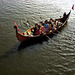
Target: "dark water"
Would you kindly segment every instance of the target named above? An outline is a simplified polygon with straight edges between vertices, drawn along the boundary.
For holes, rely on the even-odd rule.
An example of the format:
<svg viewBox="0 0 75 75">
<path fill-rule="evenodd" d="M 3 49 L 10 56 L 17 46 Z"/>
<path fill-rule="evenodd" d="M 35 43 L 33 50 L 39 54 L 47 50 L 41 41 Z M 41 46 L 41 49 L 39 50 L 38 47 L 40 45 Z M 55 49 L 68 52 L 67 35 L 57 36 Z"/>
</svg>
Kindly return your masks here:
<svg viewBox="0 0 75 75">
<path fill-rule="evenodd" d="M 25 43 L 21 46 L 19 41 L 17 40 L 15 35 L 15 31 L 13 27 L 14 25 L 13 20 L 15 20 L 19 27 L 20 31 L 21 32 L 22 32 L 28 29 L 29 25 L 34 25 L 34 24 L 39 22 L 40 21 L 45 21 L 43 20 L 48 19 L 51 17 L 55 19 L 55 18 L 59 18 L 66 10 L 67 14 L 71 9 L 72 5 L 75 4 L 74 0 L 0 0 L 0 75 L 75 75 L 75 11 L 72 11 L 69 19 L 68 22 L 58 34 L 54 35 L 51 39 L 52 40 L 48 39 L 47 41 L 43 41 L 42 43 L 39 43 L 27 46 L 26 45 L 27 42 Z M 27 27 L 24 23 L 28 24 L 28 26 Z M 32 43 L 31 41 L 30 43 Z"/>
</svg>

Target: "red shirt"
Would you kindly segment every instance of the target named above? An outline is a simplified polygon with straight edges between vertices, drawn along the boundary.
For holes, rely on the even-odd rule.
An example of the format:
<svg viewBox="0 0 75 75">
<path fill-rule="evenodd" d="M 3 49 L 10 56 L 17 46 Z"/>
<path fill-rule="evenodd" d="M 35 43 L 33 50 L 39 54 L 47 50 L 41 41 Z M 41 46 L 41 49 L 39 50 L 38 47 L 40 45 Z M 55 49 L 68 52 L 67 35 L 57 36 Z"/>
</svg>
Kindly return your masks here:
<svg viewBox="0 0 75 75">
<path fill-rule="evenodd" d="M 39 29 L 37 27 L 36 33 L 34 34 L 39 35 L 41 33 Z"/>
</svg>

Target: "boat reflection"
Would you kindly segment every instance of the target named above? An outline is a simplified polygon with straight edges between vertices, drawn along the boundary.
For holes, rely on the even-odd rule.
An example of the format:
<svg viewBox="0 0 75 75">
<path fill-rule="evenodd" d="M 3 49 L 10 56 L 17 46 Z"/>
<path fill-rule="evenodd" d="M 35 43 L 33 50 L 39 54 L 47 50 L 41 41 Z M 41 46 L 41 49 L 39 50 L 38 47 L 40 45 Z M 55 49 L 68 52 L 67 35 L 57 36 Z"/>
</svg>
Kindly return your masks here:
<svg viewBox="0 0 75 75">
<path fill-rule="evenodd" d="M 45 41 L 48 41 L 48 39 L 45 35 L 45 37 L 41 38 L 43 37 L 38 38 L 30 39 L 32 40 L 27 40 L 23 42 L 21 42 L 18 48 L 18 52 L 19 51 L 29 46 L 31 46 L 35 44 L 39 44 L 37 43 L 41 44 Z"/>
</svg>

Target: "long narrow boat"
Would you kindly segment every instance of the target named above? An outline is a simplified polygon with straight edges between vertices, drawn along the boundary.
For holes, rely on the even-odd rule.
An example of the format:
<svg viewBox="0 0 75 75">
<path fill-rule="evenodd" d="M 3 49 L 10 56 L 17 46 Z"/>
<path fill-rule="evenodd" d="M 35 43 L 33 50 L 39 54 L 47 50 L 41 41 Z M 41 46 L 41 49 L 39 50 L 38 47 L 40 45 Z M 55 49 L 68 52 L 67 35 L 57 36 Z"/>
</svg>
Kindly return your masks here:
<svg viewBox="0 0 75 75">
<path fill-rule="evenodd" d="M 44 38 L 42 37 L 46 36 L 50 35 L 49 36 L 57 31 L 62 27 L 64 26 L 68 19 L 71 12 L 71 10 L 66 16 L 58 19 L 54 19 L 62 24 L 60 25 L 62 26 L 59 26 L 55 29 L 51 30 L 47 33 L 45 33 L 37 35 L 33 35 L 31 31 L 33 28 L 34 30 L 34 27 L 29 29 L 26 31 L 22 33 L 19 32 L 18 27 L 16 24 L 14 27 L 16 30 L 16 36 L 19 41 L 22 42 L 26 40 L 29 40 L 37 38 L 42 38 L 40 37 Z"/>
</svg>

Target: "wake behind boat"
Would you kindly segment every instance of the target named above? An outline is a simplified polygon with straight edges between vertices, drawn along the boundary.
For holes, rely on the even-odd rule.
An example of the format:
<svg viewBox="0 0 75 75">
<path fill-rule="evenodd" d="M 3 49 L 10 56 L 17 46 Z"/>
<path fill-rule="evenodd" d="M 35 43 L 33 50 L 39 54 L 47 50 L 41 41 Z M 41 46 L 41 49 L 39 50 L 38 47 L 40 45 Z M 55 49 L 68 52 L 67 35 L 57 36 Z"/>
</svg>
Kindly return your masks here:
<svg viewBox="0 0 75 75">
<path fill-rule="evenodd" d="M 34 25 L 36 26 L 32 27 L 26 31 L 22 33 L 20 33 L 17 25 L 16 24 L 14 20 L 15 26 L 14 27 L 16 30 L 16 36 L 19 41 L 22 42 L 26 40 L 29 40 L 37 38 L 41 38 L 42 36 L 42 39 L 45 35 L 47 38 L 48 34 L 49 36 L 57 31 L 62 27 L 64 26 L 68 19 L 71 12 L 71 10 L 67 15 L 65 12 L 62 18 L 61 17 L 58 19 L 53 20 L 51 17 L 49 21 L 45 20 L 45 22 L 40 22 L 40 24 L 36 24 Z"/>
</svg>

